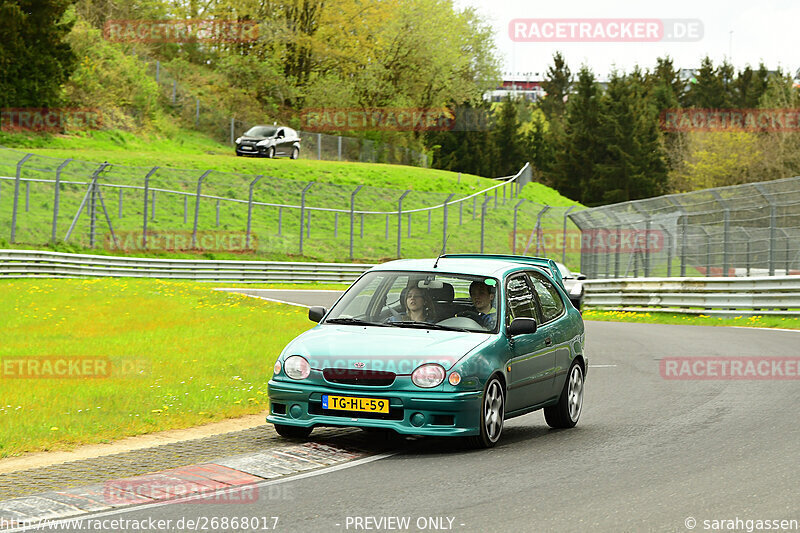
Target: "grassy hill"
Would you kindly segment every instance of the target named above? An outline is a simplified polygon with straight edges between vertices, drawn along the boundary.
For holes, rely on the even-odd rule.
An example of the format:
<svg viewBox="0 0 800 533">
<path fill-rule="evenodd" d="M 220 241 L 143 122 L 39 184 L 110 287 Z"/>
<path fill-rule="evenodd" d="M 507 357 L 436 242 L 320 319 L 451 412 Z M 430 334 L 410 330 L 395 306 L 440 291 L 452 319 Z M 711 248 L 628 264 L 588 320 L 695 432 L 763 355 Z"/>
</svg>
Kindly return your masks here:
<svg viewBox="0 0 800 533">
<path fill-rule="evenodd" d="M 74 159 L 62 171 L 62 180 L 85 182 L 103 160 L 112 165 L 102 174 L 101 183 L 142 187 L 145 174 L 156 165 L 161 168 L 150 179 L 150 188 L 183 191 L 186 195 L 157 192 L 155 217 L 148 218 L 148 231 L 187 232 L 192 230 L 197 179 L 207 170 L 212 170 L 203 183 L 203 194 L 221 197 L 217 226 L 217 200 L 202 198 L 198 215 L 198 230 L 245 232 L 249 184 L 257 174 L 264 176 L 253 191 L 255 202 L 299 205 L 301 190 L 310 182 L 314 182 L 306 197 L 306 206 L 349 210 L 350 193 L 359 185 L 365 186 L 356 197 L 356 210 L 385 211 L 392 214 L 366 214 L 362 236 L 360 215 L 355 218 L 354 260 L 373 261 L 396 257 L 397 199 L 406 189 L 411 191 L 403 200 L 403 211 L 442 204 L 452 192 L 452 202 L 497 184 L 495 180 L 437 170 L 382 164 L 235 157 L 231 146 L 220 144 L 194 132 L 184 131 L 172 138 L 146 137 L 111 130 L 79 136 L 0 135 L 0 143 L 13 149 L 0 150 L 0 176 L 14 177 L 17 162 L 26 152 L 35 154 L 23 167 L 23 178 L 54 179 L 56 167 L 66 158 Z M 299 256 L 299 210 L 256 205 L 253 211 L 252 231 L 258 243 L 255 253 L 195 252 L 146 252 L 150 256 L 230 258 L 349 261 L 349 213 L 312 211 L 303 256 Z M 514 204 L 525 198 L 518 214 L 519 252 L 524 248 L 543 205 L 553 206 L 543 220 L 544 227 L 555 231 L 562 227 L 564 208 L 576 204 L 548 187 L 533 182 L 524 187 L 518 199 L 511 200 L 511 187 L 497 189 L 497 205 L 493 198 L 488 202 L 484 251 L 510 253 Z M 21 189 L 16 238 L 21 247 L 49 247 L 54 199 L 53 183 L 30 183 L 29 211 L 25 211 L 25 186 Z M 430 214 L 430 232 L 427 211 L 410 214 L 411 228 L 408 233 L 409 214 L 403 213 L 402 254 L 405 258 L 436 255 L 442 247 L 442 208 Z M 450 206 L 448 252 L 479 251 L 481 197 Z M 104 200 L 116 232 L 141 232 L 144 202 L 141 189 L 103 187 Z M 66 184 L 61 186 L 57 236 L 62 240 L 86 191 L 86 185 Z M 13 182 L 0 179 L 0 239 L 9 241 Z M 68 244 L 55 245 L 56 250 L 88 251 L 89 220 L 85 209 Z M 100 212 L 97 225 L 99 248 L 92 253 L 112 253 L 105 219 Z M 119 217 L 120 189 L 123 209 Z"/>
</svg>

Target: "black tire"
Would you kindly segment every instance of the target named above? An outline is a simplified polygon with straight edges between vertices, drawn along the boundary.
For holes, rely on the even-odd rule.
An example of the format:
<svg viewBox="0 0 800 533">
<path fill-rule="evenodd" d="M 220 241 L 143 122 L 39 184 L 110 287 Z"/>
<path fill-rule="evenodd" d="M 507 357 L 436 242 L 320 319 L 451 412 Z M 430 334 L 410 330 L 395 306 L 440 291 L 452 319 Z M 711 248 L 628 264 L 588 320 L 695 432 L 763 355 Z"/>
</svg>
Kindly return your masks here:
<svg viewBox="0 0 800 533">
<path fill-rule="evenodd" d="M 555 406 L 547 407 L 543 409 L 546 422 L 551 428 L 571 428 L 576 425 L 580 416 L 582 409 L 584 385 L 585 382 L 583 368 L 578 360 L 574 360 L 571 365 L 563 388 L 558 402 Z"/>
<path fill-rule="evenodd" d="M 291 155 L 291 159 L 298 159 L 299 155 L 299 149 L 298 147 L 294 147 L 292 150 Z"/>
<path fill-rule="evenodd" d="M 237 151 L 235 152 L 236 154 L 236 156 L 242 156 L 242 154 Z"/>
<path fill-rule="evenodd" d="M 480 416 L 479 420 L 480 434 L 476 436 L 468 437 L 468 443 L 471 448 L 490 448 L 495 446 L 501 437 L 502 433 L 505 410 L 505 390 L 499 378 L 495 375 L 490 378 L 485 387 L 482 397 Z M 494 411 L 490 414 L 486 411 Z"/>
<path fill-rule="evenodd" d="M 299 439 L 307 438 L 312 433 L 313 429 L 312 427 L 303 427 L 280 424 L 274 424 L 275 429 L 278 434 L 284 438 Z"/>
<path fill-rule="evenodd" d="M 274 158 L 275 156 L 275 148 L 276 147 L 272 146 L 268 148 L 266 152 L 266 157 L 269 158 Z"/>
</svg>

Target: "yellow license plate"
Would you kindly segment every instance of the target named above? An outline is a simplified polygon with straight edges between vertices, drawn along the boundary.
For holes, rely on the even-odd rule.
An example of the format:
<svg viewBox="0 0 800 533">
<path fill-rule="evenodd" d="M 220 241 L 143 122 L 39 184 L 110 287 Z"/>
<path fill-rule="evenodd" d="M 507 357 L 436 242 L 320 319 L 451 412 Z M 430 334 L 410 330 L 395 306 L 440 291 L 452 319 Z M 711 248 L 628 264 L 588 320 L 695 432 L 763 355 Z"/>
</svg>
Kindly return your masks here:
<svg viewBox="0 0 800 533">
<path fill-rule="evenodd" d="M 389 401 L 386 399 L 340 396 L 328 395 L 322 395 L 322 408 L 326 409 L 350 411 L 382 413 L 389 413 Z"/>
</svg>

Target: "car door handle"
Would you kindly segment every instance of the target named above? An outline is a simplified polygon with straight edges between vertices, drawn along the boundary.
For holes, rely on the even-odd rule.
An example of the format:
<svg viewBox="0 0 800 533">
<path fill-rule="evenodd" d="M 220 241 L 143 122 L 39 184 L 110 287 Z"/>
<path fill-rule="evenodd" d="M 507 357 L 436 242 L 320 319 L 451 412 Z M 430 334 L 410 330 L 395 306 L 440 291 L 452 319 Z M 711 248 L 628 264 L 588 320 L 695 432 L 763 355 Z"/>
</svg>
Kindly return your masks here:
<svg viewBox="0 0 800 533">
<path fill-rule="evenodd" d="M 544 339 L 544 341 L 546 346 L 551 346 L 552 344 L 552 338 L 550 337 L 548 337 Z"/>
</svg>

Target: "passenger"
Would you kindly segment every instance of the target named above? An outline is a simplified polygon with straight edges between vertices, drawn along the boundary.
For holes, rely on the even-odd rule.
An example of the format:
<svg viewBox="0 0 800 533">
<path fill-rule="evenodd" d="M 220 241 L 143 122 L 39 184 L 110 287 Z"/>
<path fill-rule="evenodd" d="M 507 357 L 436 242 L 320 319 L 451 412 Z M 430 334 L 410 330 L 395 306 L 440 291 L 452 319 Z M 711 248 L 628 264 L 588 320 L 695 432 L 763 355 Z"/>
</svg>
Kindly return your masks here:
<svg viewBox="0 0 800 533">
<path fill-rule="evenodd" d="M 407 289 L 405 300 L 405 306 L 406 312 L 398 316 L 389 317 L 388 322 L 402 322 L 406 321 L 423 322 L 427 322 L 431 323 L 435 322 L 436 316 L 434 304 L 428 291 L 417 287 L 411 287 Z"/>
<path fill-rule="evenodd" d="M 495 294 L 491 287 L 481 281 L 473 281 L 470 285 L 469 291 L 472 302 L 477 311 L 477 317 L 476 321 L 488 330 L 494 330 L 497 318 L 497 311 L 494 305 L 494 300 Z"/>
</svg>

